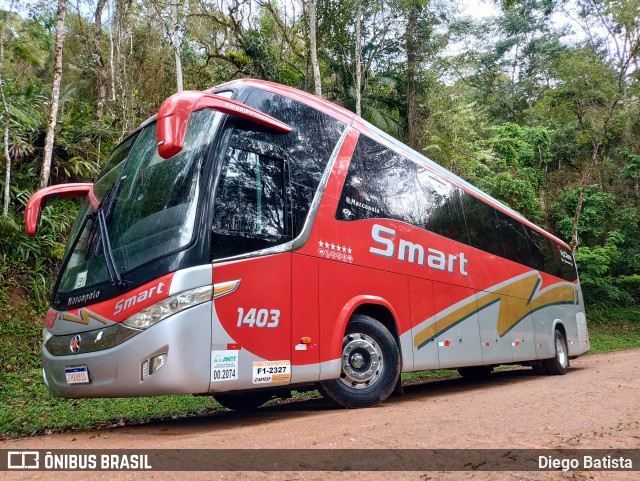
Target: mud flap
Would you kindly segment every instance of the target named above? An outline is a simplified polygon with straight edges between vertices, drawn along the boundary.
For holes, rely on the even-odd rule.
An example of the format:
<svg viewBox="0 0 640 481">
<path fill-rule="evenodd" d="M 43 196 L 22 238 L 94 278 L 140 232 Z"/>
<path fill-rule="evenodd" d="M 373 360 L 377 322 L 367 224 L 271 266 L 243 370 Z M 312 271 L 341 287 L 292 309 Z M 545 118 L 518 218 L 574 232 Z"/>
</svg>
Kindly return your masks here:
<svg viewBox="0 0 640 481">
<path fill-rule="evenodd" d="M 393 392 L 392 391 L 392 395 L 396 396 L 397 395 L 402 396 L 404 395 L 402 383 L 402 378 L 401 374 L 400 374 Z"/>
</svg>

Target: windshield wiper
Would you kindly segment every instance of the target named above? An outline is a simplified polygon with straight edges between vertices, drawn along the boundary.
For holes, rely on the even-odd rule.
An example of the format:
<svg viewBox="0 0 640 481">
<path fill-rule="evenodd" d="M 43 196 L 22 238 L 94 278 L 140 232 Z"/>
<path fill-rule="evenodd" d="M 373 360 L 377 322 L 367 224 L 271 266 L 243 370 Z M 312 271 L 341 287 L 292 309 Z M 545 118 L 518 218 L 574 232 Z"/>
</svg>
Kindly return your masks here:
<svg viewBox="0 0 640 481">
<path fill-rule="evenodd" d="M 103 208 L 99 208 L 96 212 L 99 230 L 106 264 L 112 284 L 117 287 L 122 288 L 126 286 L 128 282 L 123 280 L 118 271 L 115 262 L 106 224 Z"/>
<path fill-rule="evenodd" d="M 102 247 L 105 254 L 105 260 L 111 281 L 113 285 L 119 288 L 123 288 L 131 282 L 123 280 L 116 267 L 106 225 L 104 213 L 105 208 L 111 201 L 115 192 L 116 182 L 107 191 L 103 199 L 95 212 L 86 215 L 75 237 L 61 266 L 60 273 L 65 273 L 67 266 L 71 259 L 71 255 L 75 250 L 89 221 L 97 221 Z M 54 287 L 53 292 L 57 293 L 63 276 L 59 276 Z"/>
<path fill-rule="evenodd" d="M 97 222 L 100 234 L 101 242 L 105 257 L 105 261 L 111 282 L 116 287 L 123 288 L 131 282 L 123 280 L 118 271 L 113 254 L 105 218 L 104 211 L 111 204 L 111 200 L 115 197 L 116 185 L 120 182 L 116 181 L 109 189 L 105 195 L 102 202 L 93 215 L 97 218 Z"/>
</svg>

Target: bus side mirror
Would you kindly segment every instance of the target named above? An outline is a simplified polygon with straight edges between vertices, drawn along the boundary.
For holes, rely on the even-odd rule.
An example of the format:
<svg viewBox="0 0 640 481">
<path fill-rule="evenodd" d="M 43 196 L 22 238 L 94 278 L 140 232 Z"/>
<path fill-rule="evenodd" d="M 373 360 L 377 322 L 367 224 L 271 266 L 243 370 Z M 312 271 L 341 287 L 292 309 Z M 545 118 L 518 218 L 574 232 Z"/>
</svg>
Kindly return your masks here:
<svg viewBox="0 0 640 481">
<path fill-rule="evenodd" d="M 167 159 L 177 154 L 183 149 L 188 122 L 192 112 L 204 109 L 211 109 L 247 120 L 283 133 L 292 132 L 292 127 L 264 113 L 240 103 L 215 94 L 199 91 L 184 91 L 177 93 L 166 99 L 158 112 L 157 119 L 157 139 L 158 153 L 162 158 Z"/>
<path fill-rule="evenodd" d="M 69 184 L 60 184 L 47 187 L 36 192 L 30 197 L 25 209 L 25 228 L 27 235 L 33 236 L 36 234 L 42 209 L 49 202 L 63 199 L 81 197 L 88 195 L 92 198 L 92 202 L 97 206 L 98 203 L 92 195 L 93 183 L 71 183 Z"/>
</svg>

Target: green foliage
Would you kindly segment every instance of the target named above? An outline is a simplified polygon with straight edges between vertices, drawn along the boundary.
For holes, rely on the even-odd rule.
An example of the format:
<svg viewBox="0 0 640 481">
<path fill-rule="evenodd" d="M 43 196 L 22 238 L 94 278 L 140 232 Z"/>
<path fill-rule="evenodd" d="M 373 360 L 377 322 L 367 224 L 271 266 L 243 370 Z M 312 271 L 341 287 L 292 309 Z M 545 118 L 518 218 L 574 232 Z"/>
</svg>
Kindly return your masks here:
<svg viewBox="0 0 640 481">
<path fill-rule="evenodd" d="M 540 203 L 535 191 L 527 181 L 515 178 L 508 173 L 504 172 L 482 179 L 478 184 L 479 187 L 497 199 L 500 200 L 533 221 L 539 221 L 542 216 L 542 212 Z"/>
<path fill-rule="evenodd" d="M 621 172 L 621 177 L 625 179 L 636 183 L 640 182 L 640 155 L 636 155 L 631 153 L 628 148 L 624 147 L 617 152 L 627 161 Z"/>
<path fill-rule="evenodd" d="M 72 201 L 61 201 L 51 206 L 46 207 L 42 210 L 38 235 L 34 237 L 27 236 L 25 232 L 24 219 L 12 217 L 0 217 L 0 236 L 3 240 L 0 244 L 0 258 L 4 260 L 0 265 L 0 281 L 4 272 L 11 272 L 13 277 L 21 280 L 24 287 L 28 287 L 37 307 L 41 311 L 47 307 L 50 290 L 56 274 L 56 269 L 63 256 L 67 234 L 77 213 L 77 204 Z M 29 196 L 21 196 L 19 200 L 26 202 Z"/>
<path fill-rule="evenodd" d="M 608 236 L 606 243 L 601 246 L 579 248 L 575 254 L 575 258 L 580 274 L 581 283 L 586 303 L 593 305 L 612 305 L 625 306 L 632 305 L 640 300 L 638 296 L 640 284 L 640 276 L 636 274 L 628 276 L 615 276 L 615 271 L 611 268 L 622 258 L 619 246 L 624 243 L 624 236 L 616 231 L 611 231 Z"/>
<path fill-rule="evenodd" d="M 611 228 L 614 220 L 610 215 L 614 205 L 614 195 L 602 191 L 600 185 L 590 185 L 585 188 L 581 219 L 578 229 L 578 233 L 581 245 L 595 245 L 602 244 Z M 580 188 L 575 188 L 565 193 L 563 198 L 559 201 L 554 202 L 552 209 L 554 219 L 563 238 L 571 239 L 575 213 L 580 195 Z"/>
<path fill-rule="evenodd" d="M 607 352 L 640 347 L 640 311 L 637 307 L 599 306 L 594 306 L 587 309 L 587 320 L 589 331 L 591 346 L 591 353 Z"/>
</svg>

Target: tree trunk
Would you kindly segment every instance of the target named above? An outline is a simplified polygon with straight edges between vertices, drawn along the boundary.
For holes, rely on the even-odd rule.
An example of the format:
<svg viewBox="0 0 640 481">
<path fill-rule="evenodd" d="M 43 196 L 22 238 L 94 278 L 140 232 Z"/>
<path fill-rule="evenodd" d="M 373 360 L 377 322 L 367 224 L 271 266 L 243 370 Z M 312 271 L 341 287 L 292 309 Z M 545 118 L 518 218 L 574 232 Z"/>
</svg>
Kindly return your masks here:
<svg viewBox="0 0 640 481">
<path fill-rule="evenodd" d="M 591 178 L 593 169 L 598 169 L 598 152 L 599 146 L 596 146 L 592 153 L 591 164 L 588 165 L 582 176 L 580 183 L 580 194 L 576 208 L 572 230 L 572 238 L 570 246 L 572 251 L 576 251 L 579 245 L 578 234 L 578 228 L 583 206 L 586 185 Z"/>
<path fill-rule="evenodd" d="M 317 26 L 316 9 L 316 4 L 317 0 L 308 0 L 307 4 L 309 20 L 309 31 L 310 53 L 313 76 L 314 81 L 315 95 L 322 97 L 322 88 L 319 64 L 317 50 L 317 34 L 316 30 Z"/>
<path fill-rule="evenodd" d="M 102 28 L 102 14 L 106 1 L 107 0 L 98 0 L 95 13 L 95 17 L 92 56 L 96 67 L 98 98 L 97 109 L 96 114 L 99 122 L 102 118 L 106 102 L 107 90 L 106 84 L 107 82 L 105 66 L 101 50 Z"/>
<path fill-rule="evenodd" d="M 9 147 L 9 132 L 10 114 L 4 90 L 4 86 L 0 85 L 4 110 L 4 118 L 5 122 L 3 139 L 4 143 L 5 167 L 5 174 L 4 197 L 2 216 L 8 217 L 8 213 L 10 200 L 11 165 L 11 159 Z M 2 82 L 1 77 L 0 82 Z"/>
<path fill-rule="evenodd" d="M 106 103 L 107 91 L 107 76 L 101 49 L 102 29 L 102 13 L 107 0 L 98 0 L 96 5 L 94 29 L 92 51 L 92 55 L 96 68 L 96 79 L 98 94 L 98 98 L 96 114 L 98 122 L 97 143 L 97 148 L 96 159 L 99 164 L 101 157 L 101 139 L 102 125 L 101 123 Z"/>
<path fill-rule="evenodd" d="M 111 102 L 115 102 L 116 98 L 115 79 L 115 70 L 114 49 L 113 28 L 113 24 L 115 17 L 111 15 L 112 11 L 111 8 L 111 4 L 109 1 L 108 6 L 108 12 L 111 19 L 109 23 L 109 32 L 110 54 L 110 62 L 111 84 Z"/>
<path fill-rule="evenodd" d="M 418 149 L 417 128 L 417 57 L 418 45 L 415 37 L 418 17 L 418 7 L 415 2 L 412 2 L 409 8 L 405 38 L 407 57 L 407 62 L 406 121 L 406 142 L 410 147 Z"/>
<path fill-rule="evenodd" d="M 571 245 L 570 246 L 573 252 L 575 252 L 579 246 L 578 235 L 578 227 L 582 209 L 584 198 L 585 190 L 585 186 L 581 185 L 580 189 L 580 193 L 576 210 L 574 217 Z"/>
<path fill-rule="evenodd" d="M 361 108 L 362 86 L 362 69 L 361 65 L 362 57 L 362 2 L 359 0 L 357 4 L 355 32 L 355 75 L 356 79 L 355 86 L 356 115 L 360 116 L 362 115 Z"/>
<path fill-rule="evenodd" d="M 181 60 L 180 53 L 179 23 L 178 21 L 177 2 L 171 2 L 171 13 L 173 33 L 172 40 L 175 58 L 176 71 L 177 91 L 179 92 L 183 91 L 183 77 Z"/>
<path fill-rule="evenodd" d="M 4 70 L 4 57 L 5 33 L 13 12 L 14 0 L 12 0 L 10 4 L 8 12 L 6 14 L 6 19 L 0 34 L 0 90 L 4 112 L 4 133 L 3 137 L 5 161 L 5 175 L 4 196 L 2 216 L 8 217 L 10 198 L 11 166 L 11 159 L 9 146 L 10 110 L 5 94 L 3 78 Z"/>
<path fill-rule="evenodd" d="M 53 80 L 51 98 L 51 107 L 46 137 L 45 142 L 44 155 L 40 179 L 39 188 L 41 189 L 47 186 L 50 174 L 53 150 L 54 139 L 58 108 L 62 73 L 62 62 L 64 35 L 64 23 L 66 12 L 66 5 L 65 0 L 58 0 L 57 16 L 56 21 L 55 52 L 55 63 Z"/>
</svg>

